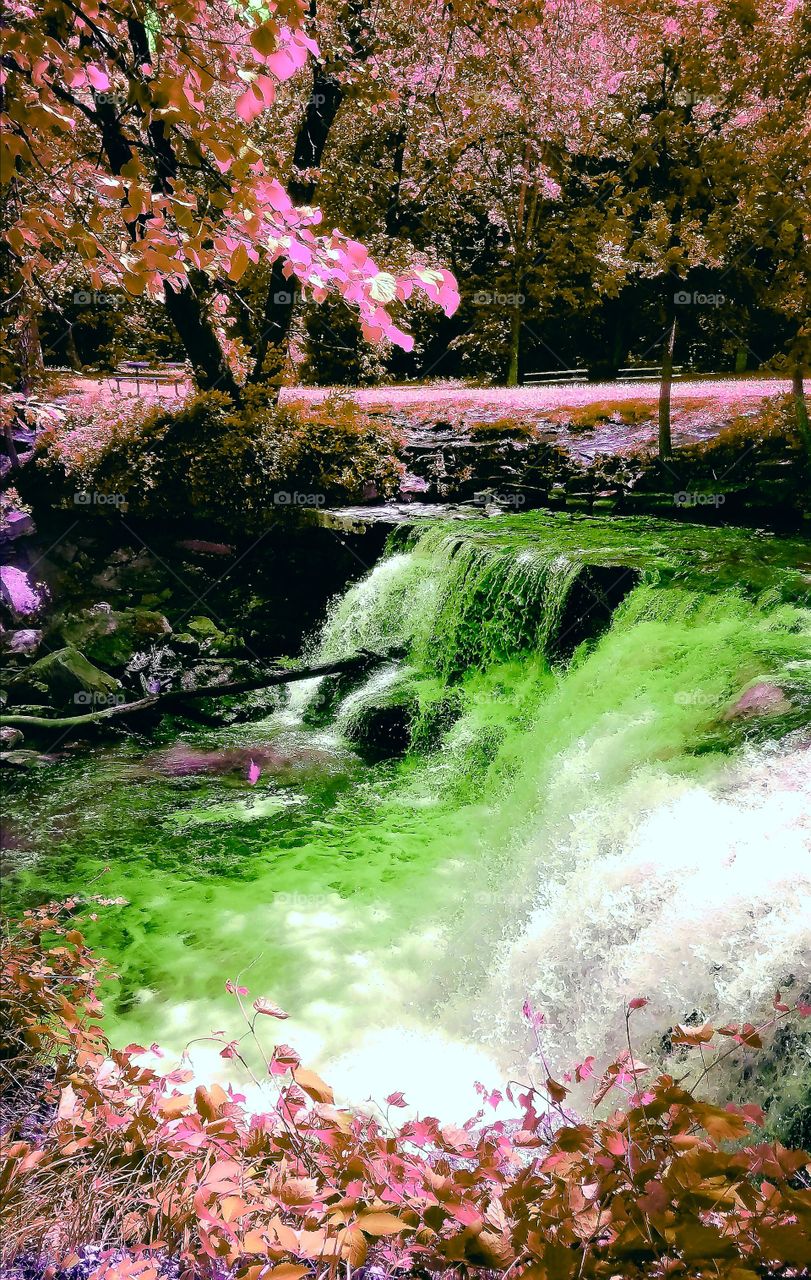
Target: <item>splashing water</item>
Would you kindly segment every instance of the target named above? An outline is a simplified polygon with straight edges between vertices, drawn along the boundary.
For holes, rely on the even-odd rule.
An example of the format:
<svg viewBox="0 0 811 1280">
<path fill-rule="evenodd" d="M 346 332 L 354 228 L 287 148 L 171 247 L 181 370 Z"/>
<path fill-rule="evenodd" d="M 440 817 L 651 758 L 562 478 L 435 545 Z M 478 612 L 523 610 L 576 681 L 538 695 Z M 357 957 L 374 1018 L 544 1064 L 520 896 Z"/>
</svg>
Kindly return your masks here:
<svg viewBox="0 0 811 1280">
<path fill-rule="evenodd" d="M 144 767 L 131 746 L 60 765 L 48 791 L 40 776 L 21 780 L 20 840 L 31 852 L 15 878 L 19 898 L 82 888 L 108 863 L 102 891 L 127 896 L 133 905 L 101 914 L 94 937 L 122 974 L 111 1016 L 112 1034 L 180 1044 L 233 1016 L 223 994 L 223 981 L 251 962 L 251 993 L 271 995 L 293 1013 L 287 1036 L 353 1100 L 402 1088 L 412 1103 L 463 1120 L 474 1105 L 473 1081 L 525 1070 L 531 1050 L 519 1013 L 526 994 L 547 1014 L 547 1051 L 556 1068 L 621 1044 L 623 1000 L 648 995 L 638 1034 L 651 1039 L 690 1015 L 754 1017 L 778 988 L 798 994 L 811 982 L 808 735 L 811 677 L 808 551 L 800 545 L 746 533 L 632 520 L 578 520 L 535 513 L 496 521 L 432 522 L 396 532 L 386 558 L 333 607 L 316 648 L 323 660 L 397 646 L 407 657 L 372 672 L 360 687 L 334 689 L 322 680 L 294 690 L 285 710 L 265 722 L 216 732 L 216 745 L 249 747 L 272 742 L 300 765 L 253 779 L 148 777 L 134 790 L 131 777 Z M 402 760 L 361 761 L 341 736 L 351 720 L 397 695 L 407 707 L 412 747 Z M 761 687 L 780 690 L 759 717 L 735 711 L 743 692 Z M 196 1052 L 201 1074 L 223 1066 L 215 1045 Z"/>
</svg>

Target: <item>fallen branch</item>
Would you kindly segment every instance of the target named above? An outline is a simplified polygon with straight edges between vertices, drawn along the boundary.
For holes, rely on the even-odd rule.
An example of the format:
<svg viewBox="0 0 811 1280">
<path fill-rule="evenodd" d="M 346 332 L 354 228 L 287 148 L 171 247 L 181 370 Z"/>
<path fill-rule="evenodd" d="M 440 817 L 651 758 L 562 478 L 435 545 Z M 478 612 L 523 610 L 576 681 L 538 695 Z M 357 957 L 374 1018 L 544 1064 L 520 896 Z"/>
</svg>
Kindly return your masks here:
<svg viewBox="0 0 811 1280">
<path fill-rule="evenodd" d="M 10 727 L 25 730 L 72 731 L 101 726 L 121 718 L 155 711 L 159 714 L 170 708 L 192 700 L 213 697 L 224 697 L 323 676 L 365 671 L 370 668 L 403 655 L 402 649 L 394 649 L 382 654 L 361 650 L 350 658 L 304 668 L 276 668 L 260 676 L 245 680 L 205 685 L 190 689 L 175 689 L 150 695 L 132 702 L 106 707 L 99 711 L 64 717 L 46 717 L 23 715 L 0 715 L 0 727 Z"/>
</svg>

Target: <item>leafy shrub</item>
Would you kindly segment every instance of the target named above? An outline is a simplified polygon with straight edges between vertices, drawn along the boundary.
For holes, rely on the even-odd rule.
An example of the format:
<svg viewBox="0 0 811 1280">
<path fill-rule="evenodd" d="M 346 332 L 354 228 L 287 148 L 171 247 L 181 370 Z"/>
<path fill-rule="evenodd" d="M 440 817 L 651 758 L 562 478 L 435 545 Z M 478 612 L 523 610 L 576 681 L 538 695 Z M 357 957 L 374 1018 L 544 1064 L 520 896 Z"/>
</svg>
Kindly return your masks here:
<svg viewBox="0 0 811 1280">
<path fill-rule="evenodd" d="M 221 1057 L 237 1061 L 261 1084 L 250 1060 L 259 1061 L 268 1105 L 253 1115 L 239 1094 L 216 1085 L 185 1092 L 192 1073 L 180 1068 L 161 1073 L 143 1064 L 143 1049 L 110 1050 L 100 1029 L 97 990 L 102 971 L 78 932 L 53 905 L 30 913 L 4 936 L 0 980 L 4 1002 L 0 1049 L 5 1092 L 26 1094 L 35 1127 L 9 1112 L 0 1178 L 6 1261 L 27 1249 L 67 1267 L 85 1243 L 110 1246 L 93 1275 L 99 1280 L 129 1275 L 156 1280 L 161 1257 L 177 1260 L 182 1274 L 280 1280 L 333 1276 L 370 1264 L 376 1274 L 523 1275 L 533 1280 L 679 1277 L 683 1280 L 755 1280 L 760 1276 L 809 1276 L 810 1195 L 806 1155 L 769 1142 L 745 1145 L 752 1125 L 763 1120 L 757 1107 L 715 1106 L 695 1096 L 714 1059 L 761 1044 L 764 1027 L 679 1025 L 669 1038 L 686 1055 L 696 1049 L 701 1060 L 694 1080 L 652 1074 L 633 1054 L 629 1020 L 644 998 L 627 1006 L 628 1047 L 600 1074 L 590 1058 L 573 1069 L 574 1083 L 596 1079 L 593 1107 L 613 1098 L 611 1113 L 585 1120 L 568 1108 L 569 1085 L 549 1078 L 541 1041 L 543 1018 L 525 1004 L 524 1017 L 536 1035 L 542 1082 L 507 1088 L 515 1118 L 485 1121 L 484 1114 L 505 1100 L 481 1087 L 482 1111 L 461 1129 L 427 1117 L 398 1124 L 392 1117 L 407 1101 L 391 1093 L 380 1116 L 336 1108 L 331 1090 L 286 1044 L 265 1050 L 256 1026 L 288 1016 L 278 1006 L 228 981 L 243 1018 L 244 1034 L 230 1041 L 218 1032 Z M 777 994 L 769 1026 L 811 1006 L 789 1009 Z"/>
<path fill-rule="evenodd" d="M 71 501 L 77 489 L 122 495 L 132 513 L 165 520 L 199 519 L 253 531 L 284 510 L 391 495 L 397 489 L 402 469 L 395 453 L 400 441 L 392 428 L 363 414 L 350 399 L 334 395 L 325 400 L 315 418 L 272 403 L 262 392 L 249 391 L 241 408 L 223 393 L 212 391 L 198 394 L 173 411 L 161 406 L 144 411 L 138 401 L 101 396 L 80 419 L 72 418 L 40 436 L 33 472 L 24 482 L 34 501 Z"/>
<path fill-rule="evenodd" d="M 768 451 L 786 446 L 800 448 L 802 443 L 797 426 L 794 399 L 786 394 L 765 399 L 754 412 L 737 414 L 712 437 L 700 446 L 700 451 L 707 456 L 716 453 L 724 454 L 731 449 L 740 451 L 754 447 L 759 447 Z"/>
</svg>

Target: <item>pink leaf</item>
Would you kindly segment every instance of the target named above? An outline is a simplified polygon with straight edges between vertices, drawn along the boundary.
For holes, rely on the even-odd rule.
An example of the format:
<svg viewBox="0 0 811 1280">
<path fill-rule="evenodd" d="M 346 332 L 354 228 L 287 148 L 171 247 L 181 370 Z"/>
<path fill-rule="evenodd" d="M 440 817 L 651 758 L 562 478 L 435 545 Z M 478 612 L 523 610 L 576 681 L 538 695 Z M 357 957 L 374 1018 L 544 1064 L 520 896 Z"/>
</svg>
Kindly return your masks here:
<svg viewBox="0 0 811 1280">
<path fill-rule="evenodd" d="M 94 89 L 99 92 L 106 92 L 110 87 L 111 82 L 106 72 L 101 68 L 91 63 L 87 68 L 87 76 Z"/>
<path fill-rule="evenodd" d="M 253 86 L 249 86 L 246 90 L 236 101 L 235 107 L 237 113 L 244 122 L 249 124 L 264 110 L 265 104 L 261 92 L 256 92 Z"/>
<path fill-rule="evenodd" d="M 249 763 L 247 774 L 247 780 L 250 785 L 255 785 L 261 775 L 261 768 L 252 758 Z"/>
<path fill-rule="evenodd" d="M 271 1001 L 265 998 L 259 998 L 254 1001 L 253 1007 L 258 1013 L 281 1020 L 286 1020 L 290 1015 L 277 1005 Z"/>
<path fill-rule="evenodd" d="M 386 1098 L 386 1103 L 389 1105 L 400 1108 L 407 1106 L 406 1101 L 402 1092 L 398 1091 L 391 1094 Z"/>
<path fill-rule="evenodd" d="M 591 1078 L 594 1074 L 594 1064 L 595 1060 L 593 1056 L 587 1056 L 583 1062 L 575 1066 L 575 1078 L 577 1082 L 581 1082 Z"/>
</svg>

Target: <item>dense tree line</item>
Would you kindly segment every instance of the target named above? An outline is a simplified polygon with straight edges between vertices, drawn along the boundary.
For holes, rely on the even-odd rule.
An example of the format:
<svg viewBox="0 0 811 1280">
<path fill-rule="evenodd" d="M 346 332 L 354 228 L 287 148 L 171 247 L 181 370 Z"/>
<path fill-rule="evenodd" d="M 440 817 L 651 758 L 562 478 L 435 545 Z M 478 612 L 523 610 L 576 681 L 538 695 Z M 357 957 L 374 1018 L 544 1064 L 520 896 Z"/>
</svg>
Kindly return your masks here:
<svg viewBox="0 0 811 1280">
<path fill-rule="evenodd" d="M 39 44 L 31 32 L 28 6 L 12 4 L 5 42 L 6 200 L 4 315 L 8 359 L 19 368 L 37 326 L 48 362 L 113 364 L 123 352 L 189 358 L 200 383 L 228 387 L 292 376 L 290 357 L 304 380 L 357 383 L 385 377 L 473 376 L 515 385 L 530 370 L 585 366 L 592 377 L 611 377 L 621 366 L 678 363 L 700 370 L 741 370 L 783 359 L 801 373 L 808 360 L 808 230 L 807 169 L 811 32 L 808 6 L 789 0 L 697 0 L 677 5 L 668 0 L 503 0 L 498 4 L 341 0 L 286 3 L 266 21 L 224 6 L 126 4 L 124 10 L 42 0 Z M 448 267 L 463 282 L 461 305 L 454 310 Z M 414 337 L 403 342 L 398 313 Z"/>
</svg>

